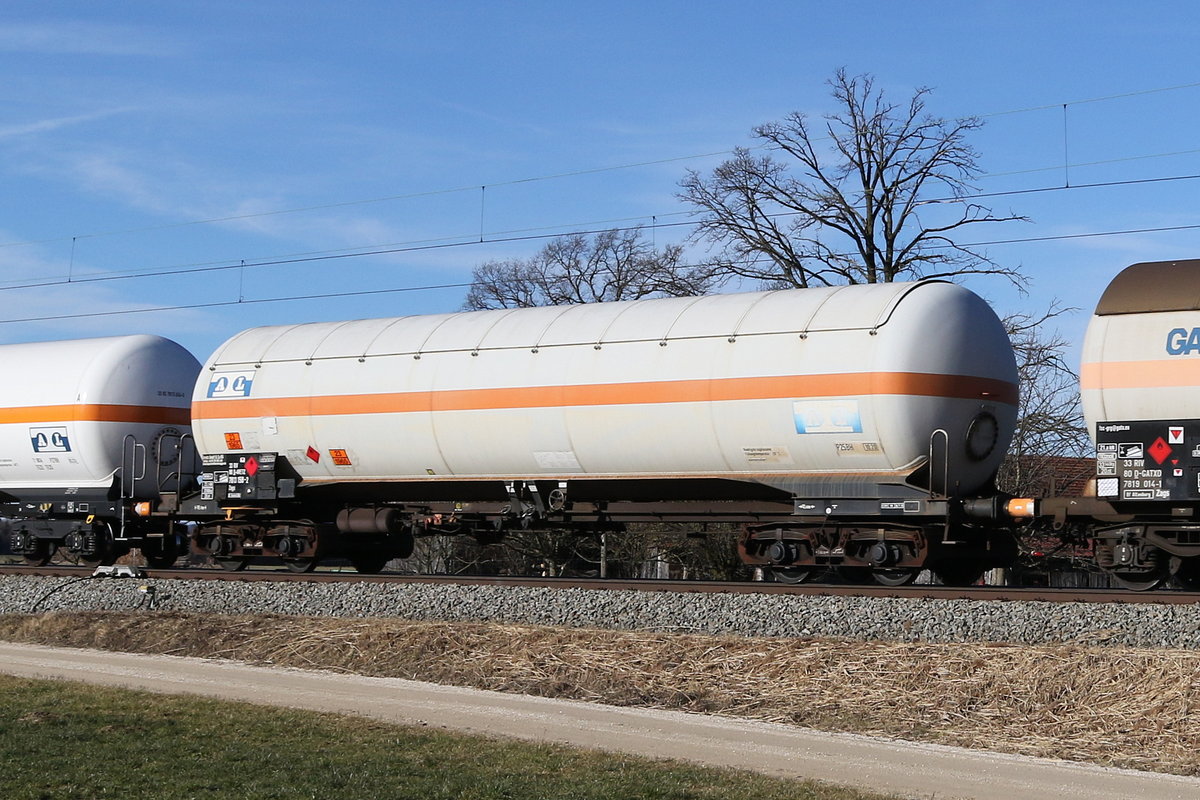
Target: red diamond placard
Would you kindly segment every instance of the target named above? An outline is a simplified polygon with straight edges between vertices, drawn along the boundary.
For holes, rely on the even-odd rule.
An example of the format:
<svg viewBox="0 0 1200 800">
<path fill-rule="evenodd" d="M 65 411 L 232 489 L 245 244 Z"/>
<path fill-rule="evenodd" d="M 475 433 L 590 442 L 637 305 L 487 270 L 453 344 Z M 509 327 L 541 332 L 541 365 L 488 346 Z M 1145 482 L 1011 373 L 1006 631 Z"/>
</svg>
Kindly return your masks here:
<svg viewBox="0 0 1200 800">
<path fill-rule="evenodd" d="M 320 459 L 320 452 L 313 447 L 309 446 L 306 453 L 307 458 L 313 462 L 318 463 Z"/>
<path fill-rule="evenodd" d="M 259 468 L 259 463 L 255 457 L 250 457 L 245 464 L 246 473 L 251 477 L 255 476 Z"/>
<path fill-rule="evenodd" d="M 1172 449 L 1162 437 L 1158 437 L 1151 445 L 1148 450 L 1149 455 L 1155 460 L 1155 462 L 1161 465 L 1166 458 L 1171 454 Z"/>
</svg>

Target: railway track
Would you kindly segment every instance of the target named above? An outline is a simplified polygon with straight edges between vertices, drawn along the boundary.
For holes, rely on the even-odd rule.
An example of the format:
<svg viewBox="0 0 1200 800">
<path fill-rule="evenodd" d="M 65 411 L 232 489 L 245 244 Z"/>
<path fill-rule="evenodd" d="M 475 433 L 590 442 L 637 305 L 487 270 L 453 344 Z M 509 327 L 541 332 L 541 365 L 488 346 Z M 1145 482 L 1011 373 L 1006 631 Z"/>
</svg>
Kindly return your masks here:
<svg viewBox="0 0 1200 800">
<path fill-rule="evenodd" d="M 1200 603 L 1200 592 L 1173 591 L 1133 592 L 1122 589 L 1095 589 L 995 586 L 952 587 L 924 584 L 900 586 L 807 583 L 798 585 L 770 582 L 745 582 L 576 578 L 559 578 L 390 574 L 365 575 L 352 570 L 294 573 L 282 568 L 261 567 L 235 572 L 205 568 L 144 570 L 145 578 L 165 580 L 207 580 L 241 582 L 377 583 L 386 584 L 436 584 L 623 591 L 801 595 L 885 598 L 913 598 L 1074 603 L 1166 604 L 1175 605 Z M 39 567 L 0 564 L 0 577 L 7 575 L 80 578 L 90 577 L 92 568 L 72 565 L 50 565 Z"/>
</svg>

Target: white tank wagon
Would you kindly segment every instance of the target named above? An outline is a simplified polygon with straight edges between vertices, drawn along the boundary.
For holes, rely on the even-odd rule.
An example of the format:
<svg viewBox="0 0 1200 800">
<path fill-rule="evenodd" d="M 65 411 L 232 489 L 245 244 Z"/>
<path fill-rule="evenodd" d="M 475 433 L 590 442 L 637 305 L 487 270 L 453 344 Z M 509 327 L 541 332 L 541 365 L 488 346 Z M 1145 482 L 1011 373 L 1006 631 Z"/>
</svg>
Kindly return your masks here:
<svg viewBox="0 0 1200 800">
<path fill-rule="evenodd" d="M 472 521 L 494 529 L 541 520 L 593 524 L 639 519 L 789 519 L 788 528 L 748 533 L 748 557 L 778 566 L 843 563 L 816 539 L 804 517 L 903 519 L 899 545 L 872 529 L 871 542 L 883 544 L 873 562 L 853 555 L 847 563 L 910 571 L 931 555 L 921 520 L 946 519 L 951 501 L 988 489 L 1013 431 L 1017 390 L 1013 354 L 1002 325 L 984 301 L 956 284 L 930 281 L 254 328 L 230 338 L 205 364 L 193 398 L 194 428 L 214 504 L 323 500 L 339 510 L 341 532 L 390 535 L 419 508 L 424 531 Z M 228 525 L 200 531 L 197 539 L 213 554 L 236 559 L 250 540 L 267 542 L 265 553 L 314 555 L 319 524 L 299 523 L 274 532 Z M 822 537 L 866 536 L 854 526 L 818 524 Z"/>
<path fill-rule="evenodd" d="M 1200 260 L 1138 263 L 1117 274 L 1102 296 L 1085 335 L 1080 374 L 1084 415 L 1097 449 L 1095 497 L 1068 511 L 1110 521 L 1108 526 L 1092 531 L 1097 562 L 1129 588 L 1151 588 L 1172 575 L 1185 586 L 1200 587 Z"/>
<path fill-rule="evenodd" d="M 0 499 L 4 504 L 4 515 L 12 517 L 10 548 L 33 563 L 45 563 L 59 546 L 81 560 L 99 562 L 113 559 L 132 544 L 144 545 L 150 557 L 169 537 L 161 530 L 152 531 L 154 542 L 141 541 L 153 526 L 136 513 L 149 513 L 161 503 L 164 490 L 177 494 L 182 477 L 196 469 L 181 456 L 181 445 L 190 431 L 190 398 L 200 366 L 192 355 L 176 343 L 157 336 L 133 335 L 77 340 L 0 346 L 0 370 L 10 378 L 0 386 Z"/>
<path fill-rule="evenodd" d="M 1082 351 L 1081 384 L 1084 415 L 1094 437 L 1097 423 L 1112 420 L 1149 421 L 1171 419 L 1200 419 L 1200 312 L 1200 260 L 1140 263 L 1129 267 L 1115 277 L 1102 296 L 1087 328 Z"/>
</svg>

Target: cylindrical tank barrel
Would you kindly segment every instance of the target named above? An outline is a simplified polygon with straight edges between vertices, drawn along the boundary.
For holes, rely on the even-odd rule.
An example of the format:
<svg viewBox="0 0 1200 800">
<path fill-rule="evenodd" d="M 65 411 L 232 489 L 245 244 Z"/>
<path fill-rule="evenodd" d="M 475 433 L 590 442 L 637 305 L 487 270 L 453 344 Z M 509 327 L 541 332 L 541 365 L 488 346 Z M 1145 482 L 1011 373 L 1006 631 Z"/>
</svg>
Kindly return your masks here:
<svg viewBox="0 0 1200 800">
<path fill-rule="evenodd" d="M 1094 438 L 1096 424 L 1103 421 L 1200 420 L 1200 314 L 1200 260 L 1138 263 L 1118 273 L 1104 292 L 1088 327 L 1083 346 L 1080 382 L 1085 419 Z"/>
<path fill-rule="evenodd" d="M 0 370 L 6 377 L 0 385 L 0 492 L 19 498 L 58 493 L 66 499 L 108 489 L 124 463 L 130 480 L 125 489 L 138 499 L 153 499 L 158 460 L 179 460 L 178 439 L 190 431 L 190 398 L 200 366 L 194 357 L 177 343 L 157 336 L 134 335 L 38 343 L 0 345 Z"/>
<path fill-rule="evenodd" d="M 269 451 L 283 454 L 306 483 L 534 479 L 727 478 L 785 487 L 806 477 L 850 476 L 857 480 L 902 481 L 925 463 L 932 447 L 947 455 L 941 464 L 957 492 L 975 491 L 993 476 L 1013 432 L 1017 395 L 1014 356 L 1003 326 L 987 304 L 968 290 L 948 282 L 928 281 L 377 319 L 248 329 L 228 340 L 207 360 L 192 401 L 197 441 L 203 453 Z"/>
</svg>

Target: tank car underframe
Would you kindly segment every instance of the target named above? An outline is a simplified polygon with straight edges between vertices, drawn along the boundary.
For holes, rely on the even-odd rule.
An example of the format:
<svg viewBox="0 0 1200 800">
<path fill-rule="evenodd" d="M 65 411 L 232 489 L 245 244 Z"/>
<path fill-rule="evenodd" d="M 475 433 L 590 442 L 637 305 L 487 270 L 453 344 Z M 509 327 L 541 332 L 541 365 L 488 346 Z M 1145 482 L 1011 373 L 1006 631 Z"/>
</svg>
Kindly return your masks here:
<svg viewBox="0 0 1200 800">
<path fill-rule="evenodd" d="M 38 565 L 48 563 L 57 551 L 69 559 L 91 565 L 110 564 L 136 546 L 152 556 L 163 549 L 171 523 L 162 517 L 151 520 L 136 516 L 131 508 L 103 497 L 74 492 L 70 500 L 34 498 L 17 503 L 13 502 L 0 505 L 0 513 L 10 520 L 9 544 L 11 552 L 22 556 L 28 563 Z"/>
<path fill-rule="evenodd" d="M 508 532 L 542 528 L 568 529 L 582 536 L 623 530 L 627 523 L 758 522 L 789 515 L 791 504 L 744 501 L 612 502 L 569 502 L 558 489 L 540 490 L 531 482 L 527 485 L 511 484 L 509 501 L 383 503 L 335 506 L 323 497 L 309 501 L 301 491 L 294 502 L 220 508 L 221 519 L 201 523 L 191 534 L 191 552 L 210 556 L 227 569 L 241 569 L 253 558 L 280 558 L 292 570 L 305 571 L 324 558 L 347 557 L 363 572 L 378 571 L 388 560 L 410 556 L 417 538 L 441 535 L 470 535 L 485 543 L 501 542 Z M 299 520 L 281 521 L 280 516 L 303 516 Z"/>
<path fill-rule="evenodd" d="M 789 516 L 795 510 L 789 495 L 767 487 L 739 481 L 619 480 L 534 480 L 362 482 L 333 485 L 307 485 L 295 478 L 282 455 L 239 454 L 235 459 L 216 456 L 210 488 L 182 501 L 177 512 L 180 518 L 202 520 L 190 536 L 192 553 L 210 556 L 227 569 L 241 569 L 253 558 L 280 558 L 291 570 L 306 571 L 323 558 L 346 557 L 361 571 L 379 571 L 388 560 L 411 555 L 416 537 L 465 534 L 486 542 L 501 541 L 509 531 L 556 527 L 584 535 L 621 530 L 627 523 L 708 522 L 749 523 Z M 610 494 L 637 498 L 632 500 L 600 500 Z M 659 492 L 682 498 L 663 501 Z M 732 495 L 736 500 L 712 499 Z"/>
<path fill-rule="evenodd" d="M 1068 525 L 1083 525 L 1092 544 L 1096 565 L 1123 587 L 1135 590 L 1153 589 L 1172 578 L 1184 588 L 1200 588 L 1200 520 L 1200 504 L 1173 502 L 1115 502 L 1089 497 L 1077 498 L 1049 498 L 1039 501 L 1039 516 L 1048 519 L 1058 528 Z"/>
<path fill-rule="evenodd" d="M 1000 533 L 966 520 L 980 517 L 958 499 L 938 498 L 915 486 L 840 479 L 806 486 L 811 492 L 839 488 L 854 494 L 812 499 L 742 480 L 630 479 L 442 480 L 308 485 L 294 477 L 283 455 L 240 454 L 235 457 L 212 457 L 213 479 L 201 497 L 180 507 L 181 518 L 206 519 L 192 532 L 192 552 L 213 557 L 224 567 L 238 570 L 254 558 L 278 558 L 296 572 L 310 569 L 323 558 L 348 557 L 361 571 L 378 571 L 387 560 L 409 556 L 418 537 L 442 535 L 470 535 L 487 544 L 502 540 L 509 532 L 540 528 L 567 530 L 583 536 L 621 530 L 633 523 L 732 523 L 747 526 L 742 555 L 746 564 L 768 566 L 781 576 L 800 577 L 834 567 L 851 579 L 896 584 L 912 581 L 921 569 L 933 567 L 946 582 L 973 583 L 987 567 L 1008 563 L 1005 556 L 1013 549 Z"/>
</svg>

